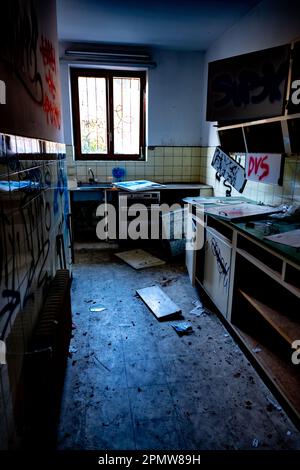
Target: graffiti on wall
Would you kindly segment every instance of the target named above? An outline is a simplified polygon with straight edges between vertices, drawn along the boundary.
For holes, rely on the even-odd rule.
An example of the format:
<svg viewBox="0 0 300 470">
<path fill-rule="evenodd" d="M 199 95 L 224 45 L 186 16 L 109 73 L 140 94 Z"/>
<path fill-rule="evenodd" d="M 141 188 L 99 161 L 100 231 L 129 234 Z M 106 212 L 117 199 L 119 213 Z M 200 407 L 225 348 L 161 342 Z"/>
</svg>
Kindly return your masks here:
<svg viewBox="0 0 300 470">
<path fill-rule="evenodd" d="M 282 154 L 270 154 L 250 153 L 246 153 L 246 176 L 248 180 L 256 181 L 261 183 L 278 185 L 282 184 L 281 178 L 282 168 Z"/>
<path fill-rule="evenodd" d="M 290 44 L 280 46 L 231 57 L 215 61 L 209 63 L 207 98 L 207 121 L 234 121 L 239 122 L 245 120 L 271 117 L 280 115 L 284 112 L 285 100 L 285 92 L 289 69 Z"/>
<path fill-rule="evenodd" d="M 67 252 L 68 242 L 68 236 L 67 215 L 69 210 L 65 171 L 65 163 L 62 159 L 39 161 L 21 161 L 17 156 L 6 158 L 7 171 L 12 174 L 18 183 L 26 183 L 17 190 L 13 189 L 6 193 L 0 189 L 0 332 L 0 339 L 4 338 L 11 321 L 17 312 L 25 309 L 28 302 L 34 302 L 36 293 L 43 290 L 53 276 L 53 268 L 55 264 L 59 267 L 56 245 L 56 236 L 63 236 L 65 253 Z"/>
<path fill-rule="evenodd" d="M 246 183 L 245 174 L 244 168 L 236 161 L 229 156 L 219 148 L 216 148 L 211 164 L 216 171 L 219 177 L 221 177 L 238 191 L 242 193 L 244 189 Z"/>
<path fill-rule="evenodd" d="M 52 125 L 58 129 L 60 129 L 61 125 L 61 113 L 59 105 L 57 103 L 57 76 L 55 50 L 51 41 L 47 39 L 42 36 L 41 39 L 40 52 L 42 56 L 43 60 L 44 72 L 44 79 L 46 83 L 46 89 L 44 93 L 43 105 L 43 109 L 46 115 L 47 123 Z"/>
<path fill-rule="evenodd" d="M 6 18 L 0 30 L 0 81 L 5 84 L 5 101 L 1 97 L 1 103 L 5 105 L 0 107 L 0 131 L 10 134 L 16 134 L 45 139 L 58 142 L 62 142 L 60 96 L 60 86 L 58 72 L 55 4 L 55 0 L 12 0 L 1 5 L 1 17 Z"/>
<path fill-rule="evenodd" d="M 229 279 L 230 267 L 223 257 L 221 251 L 221 250 L 216 239 L 217 238 L 212 237 L 211 242 L 211 250 L 213 255 L 216 259 L 216 262 L 219 274 L 219 277 L 222 283 L 224 288 L 228 288 Z"/>
</svg>

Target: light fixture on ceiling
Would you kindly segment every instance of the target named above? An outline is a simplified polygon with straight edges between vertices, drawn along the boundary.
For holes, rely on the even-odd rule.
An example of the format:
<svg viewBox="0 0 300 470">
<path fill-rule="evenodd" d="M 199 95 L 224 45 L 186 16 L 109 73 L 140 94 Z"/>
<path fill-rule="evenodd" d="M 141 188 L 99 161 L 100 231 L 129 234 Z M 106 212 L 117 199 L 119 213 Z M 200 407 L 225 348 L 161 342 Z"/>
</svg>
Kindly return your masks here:
<svg viewBox="0 0 300 470">
<path fill-rule="evenodd" d="M 64 55 L 63 60 L 89 62 L 96 62 L 100 64 L 107 65 L 117 65 L 153 68 L 156 66 L 156 63 L 152 61 L 150 54 L 145 52 L 137 51 L 115 50 L 104 50 L 82 49 L 78 48 L 72 48 L 66 49 Z"/>
</svg>

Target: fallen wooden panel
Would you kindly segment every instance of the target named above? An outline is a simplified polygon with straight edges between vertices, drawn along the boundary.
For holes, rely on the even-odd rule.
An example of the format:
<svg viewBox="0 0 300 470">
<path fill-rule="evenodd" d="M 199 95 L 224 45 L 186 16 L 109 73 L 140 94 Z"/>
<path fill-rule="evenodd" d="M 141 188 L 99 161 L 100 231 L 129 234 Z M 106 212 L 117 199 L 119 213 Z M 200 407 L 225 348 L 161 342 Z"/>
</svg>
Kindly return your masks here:
<svg viewBox="0 0 300 470">
<path fill-rule="evenodd" d="M 146 304 L 156 317 L 157 319 L 161 319 L 181 313 L 181 309 L 157 286 L 149 287 L 137 290 L 138 294 Z"/>
<path fill-rule="evenodd" d="M 148 253 L 141 249 L 136 249 L 119 253 L 116 253 L 116 257 L 117 256 L 128 264 L 135 269 L 141 269 L 161 265 L 166 263 L 158 258 Z"/>
</svg>

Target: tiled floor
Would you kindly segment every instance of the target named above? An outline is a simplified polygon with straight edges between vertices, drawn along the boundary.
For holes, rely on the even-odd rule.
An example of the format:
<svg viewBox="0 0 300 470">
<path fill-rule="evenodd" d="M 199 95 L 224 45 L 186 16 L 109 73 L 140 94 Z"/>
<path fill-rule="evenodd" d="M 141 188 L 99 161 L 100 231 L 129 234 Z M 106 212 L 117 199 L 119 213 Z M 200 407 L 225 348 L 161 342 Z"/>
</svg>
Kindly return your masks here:
<svg viewBox="0 0 300 470">
<path fill-rule="evenodd" d="M 215 314 L 206 314 L 196 317 L 190 313 L 197 294 L 190 284 L 183 265 L 175 262 L 137 272 L 113 255 L 113 250 L 85 250 L 77 251 L 73 274 L 73 317 L 76 327 L 71 344 L 76 350 L 69 358 L 58 437 L 58 449 L 95 449 L 102 450 L 145 449 L 191 450 L 216 449 L 300 449 L 300 435 L 261 380 Z M 136 289 L 153 285 L 162 285 L 165 279 L 174 279 L 162 289 L 182 308 L 184 316 L 192 322 L 194 331 L 192 335 L 179 337 L 169 322 L 158 322 L 136 294 Z M 102 304 L 107 308 L 102 312 L 89 312 L 93 301 Z"/>
</svg>

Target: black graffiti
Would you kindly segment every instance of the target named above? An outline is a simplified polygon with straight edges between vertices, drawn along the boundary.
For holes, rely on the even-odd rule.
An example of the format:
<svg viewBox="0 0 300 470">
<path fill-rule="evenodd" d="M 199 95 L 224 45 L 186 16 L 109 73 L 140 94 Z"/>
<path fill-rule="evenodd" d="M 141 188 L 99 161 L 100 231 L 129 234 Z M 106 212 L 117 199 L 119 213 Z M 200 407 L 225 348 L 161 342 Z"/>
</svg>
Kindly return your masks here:
<svg viewBox="0 0 300 470">
<path fill-rule="evenodd" d="M 50 231 L 51 227 L 51 210 L 50 203 L 48 202 L 46 202 L 45 209 L 45 227 L 48 233 Z"/>
<path fill-rule="evenodd" d="M 262 66 L 261 73 L 246 69 L 241 71 L 236 79 L 232 77 L 229 73 L 223 73 L 217 76 L 212 82 L 212 91 L 218 96 L 222 93 L 222 97 L 214 101 L 215 108 L 222 108 L 232 102 L 234 107 L 239 107 L 250 104 L 258 104 L 268 99 L 271 104 L 282 99 L 282 95 L 280 87 L 287 75 L 289 63 L 286 61 L 279 65 L 277 71 L 272 63 L 266 63 Z"/>
<path fill-rule="evenodd" d="M 1 206 L 0 219 L 1 229 L 0 233 L 1 237 L 0 250 L 0 285 L 4 286 L 1 293 L 1 296 L 4 301 L 5 305 L 0 308 L 0 318 L 4 317 L 5 314 L 9 314 L 2 328 L 1 339 L 3 338 L 8 327 L 11 317 L 20 303 L 20 294 L 16 288 L 17 287 L 16 278 L 16 261 L 17 257 L 20 253 L 20 238 L 19 234 L 15 229 L 15 224 L 13 218 L 8 218 L 6 214 L 4 214 L 3 206 Z"/>
<path fill-rule="evenodd" d="M 0 317 L 6 315 L 4 314 L 9 313 L 9 315 L 5 322 L 4 326 L 2 328 L 1 334 L 0 338 L 4 340 L 5 334 L 10 323 L 11 317 L 16 309 L 20 304 L 20 295 L 19 291 L 15 290 L 8 289 L 4 289 L 2 292 L 2 298 L 7 299 L 8 299 L 8 301 L 2 310 L 1 309 Z"/>
<path fill-rule="evenodd" d="M 51 228 L 51 217 L 49 217 L 49 209 L 47 204 L 45 204 L 43 194 L 40 194 L 28 203 L 24 205 L 24 197 L 18 211 L 13 214 L 10 218 L 4 213 L 4 204 L 1 205 L 0 220 L 1 235 L 0 254 L 0 277 L 1 293 L 2 299 L 7 301 L 3 307 L 0 307 L 0 319 L 6 315 L 4 328 L 2 329 L 1 336 L 4 335 L 11 318 L 18 305 L 24 308 L 29 299 L 34 300 L 35 295 L 34 290 L 43 287 L 48 281 L 50 276 L 45 267 L 49 258 L 50 250 L 50 243 L 49 232 Z M 25 269 L 26 286 L 22 304 L 21 303 L 20 294 L 17 289 L 18 285 L 16 276 L 20 271 L 19 261 L 24 255 L 24 250 L 27 254 L 27 263 Z M 20 240 L 21 236 L 24 243 L 21 248 Z M 15 219 L 19 221 L 17 226 Z"/>
<path fill-rule="evenodd" d="M 229 272 L 230 268 L 227 263 L 222 256 L 221 251 L 215 238 L 213 237 L 211 240 L 211 248 L 212 252 L 216 259 L 218 270 L 221 277 L 223 277 L 223 284 L 224 288 L 226 288 L 228 284 L 229 278 Z"/>
<path fill-rule="evenodd" d="M 217 171 L 217 173 L 221 176 L 225 177 L 228 182 L 234 186 L 236 185 L 236 181 L 240 170 L 240 166 L 232 160 L 224 158 L 222 154 L 220 152 L 215 154 L 212 164 L 213 166 Z"/>
<path fill-rule="evenodd" d="M 48 164 L 45 168 L 44 174 L 44 178 L 45 184 L 48 188 L 49 187 L 51 186 L 51 180 L 52 182 L 51 176 L 51 172 L 49 167 Z"/>
<path fill-rule="evenodd" d="M 33 101 L 40 105 L 43 105 L 44 95 L 42 78 L 38 68 L 37 51 L 38 53 L 38 21 L 33 1 L 13 0 L 1 3 L 1 17 L 4 19 L 0 29 L 0 41 L 1 47 L 0 60 L 8 65 L 11 69 Z"/>
<path fill-rule="evenodd" d="M 65 247 L 65 237 L 70 229 L 67 224 L 68 201 L 65 177 L 62 161 L 53 162 L 53 166 L 57 171 L 58 177 L 54 187 L 52 187 L 50 164 L 42 165 L 32 155 L 32 160 L 21 161 L 14 154 L 8 141 L 12 156 L 5 160 L 9 172 L 13 172 L 18 175 L 18 180 L 28 183 L 25 188 L 12 192 L 13 210 L 6 203 L 4 199 L 0 198 L 0 317 L 1 325 L 0 338 L 4 338 L 13 316 L 17 314 L 19 310 L 24 312 L 31 308 L 36 309 L 41 298 L 43 298 L 53 274 L 51 266 L 56 265 L 66 266 Z M 60 242 L 59 252 L 55 246 L 58 235 Z M 54 196 L 57 205 L 55 213 L 54 202 L 49 199 Z M 52 264 L 51 255 L 56 256 Z M 55 224 L 51 221 L 54 217 Z"/>
<path fill-rule="evenodd" d="M 8 281 L 8 263 L 6 262 L 8 250 L 6 232 L 7 232 L 6 228 L 9 224 L 9 219 L 3 211 L 3 207 L 1 207 L 0 221 L 1 225 L 1 233 L 0 254 L 0 267 L 3 269 L 0 269 L 0 285 L 2 285 L 2 281 L 4 276 L 4 284 L 7 285 Z"/>
<path fill-rule="evenodd" d="M 50 247 L 50 241 L 48 238 L 44 243 L 39 253 L 38 254 L 37 261 L 35 267 L 37 267 L 39 263 L 40 260 L 42 260 L 38 275 L 37 286 L 40 287 L 44 285 L 50 277 L 48 273 L 44 268 L 49 255 Z"/>
<path fill-rule="evenodd" d="M 238 191 L 242 194 L 247 181 L 245 177 L 245 171 L 243 167 L 236 161 L 229 156 L 219 148 L 216 148 L 211 164 L 216 170 L 216 179 L 220 180 L 221 176 L 231 185 Z"/>
<path fill-rule="evenodd" d="M 226 178 L 223 182 L 223 186 L 229 189 L 226 189 L 226 197 L 231 197 L 232 189 L 232 187 L 228 182 Z"/>
<path fill-rule="evenodd" d="M 30 265 L 27 276 L 28 276 L 27 288 L 26 289 L 25 298 L 29 295 L 36 274 L 37 272 L 37 286 L 40 287 L 47 281 L 48 277 L 47 273 L 43 274 L 43 270 L 49 255 L 50 245 L 50 241 L 44 230 L 44 226 L 47 232 L 49 232 L 51 228 L 51 219 L 46 218 L 47 210 L 42 193 L 29 204 L 20 210 L 21 215 L 25 232 L 25 237 L 27 249 L 31 256 Z M 43 220 L 43 224 L 39 222 Z"/>
</svg>

